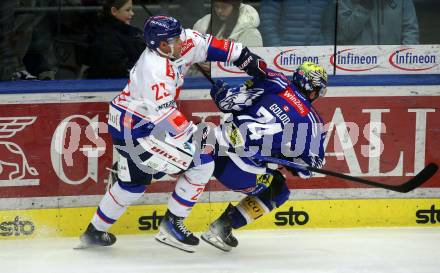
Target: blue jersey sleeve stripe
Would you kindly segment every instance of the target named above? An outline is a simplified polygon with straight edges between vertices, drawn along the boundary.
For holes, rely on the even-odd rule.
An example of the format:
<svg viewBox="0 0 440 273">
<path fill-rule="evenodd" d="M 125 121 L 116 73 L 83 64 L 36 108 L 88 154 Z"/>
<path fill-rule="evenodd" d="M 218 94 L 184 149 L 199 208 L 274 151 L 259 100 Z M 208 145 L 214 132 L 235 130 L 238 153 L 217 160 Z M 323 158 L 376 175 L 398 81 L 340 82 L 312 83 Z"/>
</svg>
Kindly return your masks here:
<svg viewBox="0 0 440 273">
<path fill-rule="evenodd" d="M 308 117 L 309 118 L 311 122 L 312 128 L 313 137 L 317 137 L 318 132 L 316 131 L 318 131 L 317 126 L 317 122 L 313 114 L 313 112 L 309 112 Z"/>
</svg>

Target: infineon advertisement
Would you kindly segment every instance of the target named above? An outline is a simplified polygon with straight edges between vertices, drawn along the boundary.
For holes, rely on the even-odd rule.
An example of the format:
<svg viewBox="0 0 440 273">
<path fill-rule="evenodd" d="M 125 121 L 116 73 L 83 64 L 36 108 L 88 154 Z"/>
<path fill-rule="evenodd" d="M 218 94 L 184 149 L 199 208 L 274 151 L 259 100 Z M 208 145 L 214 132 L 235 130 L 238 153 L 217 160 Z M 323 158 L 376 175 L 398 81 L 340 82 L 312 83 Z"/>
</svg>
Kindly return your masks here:
<svg viewBox="0 0 440 273">
<path fill-rule="evenodd" d="M 16 94 L 0 94 L 0 238 L 25 238 L 39 236 L 78 236 L 87 225 L 107 186 L 108 171 L 114 159 L 114 152 L 106 126 L 108 103 L 118 92 L 102 92 L 49 94 L 42 92 L 30 95 Z M 410 179 L 429 162 L 440 162 L 438 130 L 440 126 L 440 89 L 438 85 L 407 86 L 366 86 L 346 86 L 330 87 L 327 97 L 316 101 L 316 107 L 326 123 L 327 135 L 325 142 L 326 156 L 325 168 L 351 175 L 391 184 L 398 184 Z M 317 175 L 309 180 L 302 180 L 286 173 L 291 194 L 288 203 L 247 228 L 279 228 L 405 226 L 440 227 L 440 174 L 436 175 L 421 187 L 407 194 L 401 194 L 321 175 Z M 165 212 L 167 200 L 174 188 L 174 178 L 167 177 L 150 185 L 146 193 L 117 223 L 112 229 L 115 233 L 136 233 L 155 232 Z M 214 179 L 208 185 L 204 194 L 188 220 L 189 229 L 203 231 L 211 219 L 215 219 L 228 203 L 243 199 L 243 194 L 230 192 Z M 182 90 L 180 106 L 185 114 L 194 121 L 219 123 L 223 116 L 206 96 L 209 86 L 204 89 Z M 438 73 L 438 62 L 412 67 L 395 60 L 393 65 L 382 60 L 419 52 L 401 48 L 399 54 L 391 51 L 377 55 L 379 64 L 373 70 L 383 72 L 396 66 L 411 69 L 431 67 L 429 71 L 412 73 Z M 274 63 L 287 72 L 297 65 L 283 66 L 292 53 L 298 56 L 300 50 L 289 49 L 284 51 L 273 51 Z M 356 73 L 368 66 L 343 66 L 340 73 Z M 355 47 L 344 51 L 345 56 L 367 52 L 368 48 Z M 320 58 L 329 62 L 339 58 L 321 48 Z M 431 52 L 438 58 L 438 48 L 432 47 Z"/>
<path fill-rule="evenodd" d="M 334 68 L 337 75 L 354 75 L 377 74 L 440 74 L 440 45 L 413 45 L 409 46 L 395 45 L 382 45 L 380 46 L 338 46 L 336 49 L 332 46 L 324 46 L 260 48 L 253 48 L 252 51 L 259 55 L 265 59 L 269 67 L 287 73 L 291 73 L 298 66 L 305 61 L 312 61 L 326 68 L 329 74 L 333 74 Z M 232 63 L 224 63 L 218 62 L 213 65 L 213 77 L 241 77 L 246 75 L 238 69 L 234 67 Z"/>
</svg>

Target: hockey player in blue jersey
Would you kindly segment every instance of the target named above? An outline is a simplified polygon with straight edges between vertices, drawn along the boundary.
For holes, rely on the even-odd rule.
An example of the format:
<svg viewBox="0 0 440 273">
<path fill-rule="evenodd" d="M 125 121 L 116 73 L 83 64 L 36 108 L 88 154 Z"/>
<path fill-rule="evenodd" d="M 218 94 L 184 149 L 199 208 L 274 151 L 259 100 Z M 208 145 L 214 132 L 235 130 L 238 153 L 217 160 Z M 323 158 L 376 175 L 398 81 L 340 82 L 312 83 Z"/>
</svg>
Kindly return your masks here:
<svg viewBox="0 0 440 273">
<path fill-rule="evenodd" d="M 209 230 L 202 235 L 203 240 L 224 251 L 229 251 L 238 245 L 238 240 L 232 235 L 232 229 L 239 229 L 282 205 L 288 198 L 290 193 L 283 175 L 276 169 L 258 159 L 260 155 L 287 159 L 299 164 L 306 164 L 318 168 L 322 167 L 324 160 L 323 142 L 325 138 L 322 120 L 313 107 L 312 102 L 325 94 L 327 85 L 327 74 L 323 68 L 311 62 L 305 62 L 294 72 L 292 82 L 282 73 L 267 69 L 265 79 L 253 79 L 240 86 L 231 86 L 220 80 L 211 88 L 211 95 L 219 109 L 223 112 L 232 114 L 219 126 L 214 129 L 217 143 L 215 154 L 215 167 L 214 176 L 224 185 L 234 191 L 241 192 L 248 195 L 235 206 L 230 204 L 219 218 L 210 225 Z M 310 171 L 302 169 L 287 169 L 292 173 L 302 178 L 308 178 L 313 175 Z"/>
</svg>

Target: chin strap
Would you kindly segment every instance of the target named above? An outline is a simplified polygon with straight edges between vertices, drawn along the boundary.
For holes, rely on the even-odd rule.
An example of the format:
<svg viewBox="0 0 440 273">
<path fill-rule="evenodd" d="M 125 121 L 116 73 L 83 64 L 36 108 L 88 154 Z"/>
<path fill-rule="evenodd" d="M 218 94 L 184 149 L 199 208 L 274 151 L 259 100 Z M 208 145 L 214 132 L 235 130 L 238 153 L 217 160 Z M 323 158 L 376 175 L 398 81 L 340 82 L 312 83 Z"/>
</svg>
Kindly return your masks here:
<svg viewBox="0 0 440 273">
<path fill-rule="evenodd" d="M 162 55 L 169 58 L 169 59 L 174 60 L 176 59 L 173 54 L 173 49 L 171 46 L 171 50 L 168 54 L 164 52 L 159 48 L 155 49 Z"/>
</svg>

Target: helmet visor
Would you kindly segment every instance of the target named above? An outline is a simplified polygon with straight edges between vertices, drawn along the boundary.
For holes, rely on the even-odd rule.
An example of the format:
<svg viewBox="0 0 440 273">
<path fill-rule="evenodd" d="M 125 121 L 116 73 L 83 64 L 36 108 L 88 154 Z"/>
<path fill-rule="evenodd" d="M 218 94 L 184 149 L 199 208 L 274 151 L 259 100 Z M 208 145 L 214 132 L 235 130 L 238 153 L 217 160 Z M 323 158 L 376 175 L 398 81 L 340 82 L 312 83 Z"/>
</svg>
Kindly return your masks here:
<svg viewBox="0 0 440 273">
<path fill-rule="evenodd" d="M 167 41 L 170 46 L 174 46 L 177 42 L 177 44 L 179 43 L 181 44 L 185 42 L 186 40 L 186 34 L 184 30 L 182 30 L 179 36 L 174 37 L 167 39 Z"/>
<path fill-rule="evenodd" d="M 319 92 L 319 96 L 322 97 L 326 96 L 327 92 L 327 88 L 325 87 L 324 87 L 320 89 Z"/>
</svg>

